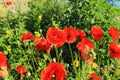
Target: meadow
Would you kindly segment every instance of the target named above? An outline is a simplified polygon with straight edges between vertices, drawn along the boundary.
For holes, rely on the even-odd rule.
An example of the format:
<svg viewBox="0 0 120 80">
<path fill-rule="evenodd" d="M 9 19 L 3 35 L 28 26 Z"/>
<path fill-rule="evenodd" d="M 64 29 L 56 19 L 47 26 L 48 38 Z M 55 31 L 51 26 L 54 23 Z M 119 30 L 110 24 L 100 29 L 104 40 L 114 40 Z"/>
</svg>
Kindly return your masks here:
<svg viewBox="0 0 120 80">
<path fill-rule="evenodd" d="M 110 0 L 67 0 L 69 1 L 61 0 L 1 0 L 0 5 L 0 80 L 119 80 L 120 78 L 120 32 L 120 8 L 114 5 L 109 3 Z"/>
</svg>

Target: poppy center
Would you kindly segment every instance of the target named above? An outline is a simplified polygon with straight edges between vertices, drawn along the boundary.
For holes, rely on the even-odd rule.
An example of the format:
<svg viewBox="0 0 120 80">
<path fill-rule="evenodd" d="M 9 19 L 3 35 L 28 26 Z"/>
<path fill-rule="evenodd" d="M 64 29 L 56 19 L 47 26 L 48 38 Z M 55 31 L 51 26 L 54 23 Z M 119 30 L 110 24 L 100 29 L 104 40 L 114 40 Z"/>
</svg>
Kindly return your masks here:
<svg viewBox="0 0 120 80">
<path fill-rule="evenodd" d="M 54 36 L 56 39 L 60 37 L 58 35 L 54 35 Z"/>
<path fill-rule="evenodd" d="M 72 36 L 69 34 L 68 33 L 67 38 L 70 38 Z"/>
<path fill-rule="evenodd" d="M 55 74 L 53 74 L 51 80 L 56 80 L 56 78 Z"/>
</svg>

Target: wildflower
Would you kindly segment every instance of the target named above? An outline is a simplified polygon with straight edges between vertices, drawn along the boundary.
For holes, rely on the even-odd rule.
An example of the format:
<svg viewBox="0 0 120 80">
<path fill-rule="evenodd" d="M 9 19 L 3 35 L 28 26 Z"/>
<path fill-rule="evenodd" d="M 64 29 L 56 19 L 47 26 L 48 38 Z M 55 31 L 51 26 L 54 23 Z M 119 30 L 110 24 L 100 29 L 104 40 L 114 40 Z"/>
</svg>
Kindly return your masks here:
<svg viewBox="0 0 120 80">
<path fill-rule="evenodd" d="M 8 46 L 6 47 L 7 51 L 11 51 L 11 46 Z"/>
<path fill-rule="evenodd" d="M 46 50 L 44 51 L 49 52 L 51 48 L 51 44 L 44 38 L 42 37 L 38 37 L 40 38 L 35 38 L 34 41 L 35 45 L 36 43 L 35 47 L 37 50 L 36 49 L 37 54 L 40 50 Z"/>
<path fill-rule="evenodd" d="M 6 10 L 2 7 L 0 7 L 0 13 L 4 13 L 5 11 Z"/>
<path fill-rule="evenodd" d="M 19 67 L 18 65 L 16 69 L 17 71 L 20 75 L 26 73 L 26 67 L 22 65 L 19 65 Z"/>
<path fill-rule="evenodd" d="M 0 67 L 7 65 L 6 64 L 6 55 L 2 52 L 0 50 Z"/>
<path fill-rule="evenodd" d="M 120 44 L 118 44 L 115 42 L 111 42 L 108 49 L 109 49 L 110 56 L 113 58 L 120 58 Z"/>
<path fill-rule="evenodd" d="M 96 40 L 100 40 L 102 38 L 103 34 L 102 29 L 98 26 L 92 26 L 91 31 L 92 37 Z"/>
<path fill-rule="evenodd" d="M 76 46 L 79 51 L 81 51 L 81 56 L 84 57 L 85 53 L 87 50 L 91 50 L 94 49 L 94 45 L 92 41 L 90 39 L 86 38 L 82 38 L 81 42 L 79 42 Z"/>
<path fill-rule="evenodd" d="M 6 36 L 9 36 L 7 37 L 11 36 L 12 32 L 11 30 L 7 30 L 6 32 Z"/>
<path fill-rule="evenodd" d="M 31 73 L 29 72 L 27 72 L 27 76 L 30 77 L 31 75 Z"/>
<path fill-rule="evenodd" d="M 41 21 L 42 19 L 42 15 L 39 15 L 38 17 L 38 21 Z"/>
<path fill-rule="evenodd" d="M 41 79 L 42 80 L 50 80 L 54 78 L 54 79 L 59 80 L 64 80 L 67 76 L 66 71 L 63 65 L 57 62 L 52 62 L 54 63 L 49 63 L 47 67 L 45 68 L 47 69 L 42 70 L 40 75 Z"/>
<path fill-rule="evenodd" d="M 97 69 L 98 65 L 95 63 L 93 63 L 92 66 L 92 68 Z"/>
<path fill-rule="evenodd" d="M 110 35 L 113 39 L 118 40 L 119 38 L 119 32 L 117 28 L 111 27 L 110 26 L 109 33 Z"/>
<path fill-rule="evenodd" d="M 38 32 L 34 32 L 35 36 L 36 37 L 40 37 L 40 33 Z"/>
<path fill-rule="evenodd" d="M 35 38 L 34 41 L 35 44 L 37 44 L 41 43 L 43 45 L 48 41 L 43 37 L 38 37 L 40 38 Z"/>
<path fill-rule="evenodd" d="M 95 77 L 91 80 L 103 80 L 99 77 Z"/>
<path fill-rule="evenodd" d="M 60 47 L 63 45 L 64 45 L 64 44 L 66 41 L 66 37 L 67 37 L 64 31 L 56 28 L 54 27 L 50 27 L 47 31 L 47 36 L 46 34 L 47 41 L 51 43 L 51 44 L 55 46 Z"/>
<path fill-rule="evenodd" d="M 21 44 L 24 40 L 34 40 L 34 37 L 31 32 L 26 32 L 28 33 L 22 33 L 22 39 L 20 40 Z"/>
<path fill-rule="evenodd" d="M 78 29 L 75 31 L 77 36 L 80 38 L 85 38 L 86 37 L 86 33 L 82 30 Z"/>
<path fill-rule="evenodd" d="M 12 5 L 12 1 L 7 1 L 6 4 L 7 6 L 11 6 Z"/>
<path fill-rule="evenodd" d="M 73 61 L 73 65 L 74 67 L 78 67 L 80 63 L 79 62 L 77 59 Z"/>
<path fill-rule="evenodd" d="M 94 58 L 95 57 L 91 54 L 89 54 L 89 51 L 94 49 L 94 44 L 90 39 L 86 38 L 82 38 L 81 42 L 80 42 L 76 45 L 77 49 L 81 52 L 81 57 L 85 59 L 87 62 L 91 64 L 93 62 Z"/>
<path fill-rule="evenodd" d="M 20 65 L 20 63 L 15 63 L 15 65 L 16 67 Z"/>
<path fill-rule="evenodd" d="M 96 73 L 93 72 L 89 74 L 89 78 L 92 78 L 97 76 Z"/>
<path fill-rule="evenodd" d="M 90 69 L 90 70 L 89 74 L 94 73 L 96 73 L 94 71 Z"/>
<path fill-rule="evenodd" d="M 89 76 L 89 80 L 103 80 L 101 78 L 96 75 L 96 73 L 92 72 L 94 73 L 90 73 Z"/>
<path fill-rule="evenodd" d="M 90 49 L 94 49 L 94 44 L 90 39 L 86 38 L 82 38 L 81 42 L 85 44 L 87 49 L 90 50 Z"/>
<path fill-rule="evenodd" d="M 66 27 L 63 29 L 67 35 L 67 39 L 66 42 L 69 43 L 74 43 L 76 40 L 76 34 L 74 28 L 70 27 Z"/>
<path fill-rule="evenodd" d="M 92 64 L 94 60 L 94 57 L 89 55 L 92 55 L 90 54 L 89 54 L 84 57 L 84 58 L 87 63 Z"/>
</svg>

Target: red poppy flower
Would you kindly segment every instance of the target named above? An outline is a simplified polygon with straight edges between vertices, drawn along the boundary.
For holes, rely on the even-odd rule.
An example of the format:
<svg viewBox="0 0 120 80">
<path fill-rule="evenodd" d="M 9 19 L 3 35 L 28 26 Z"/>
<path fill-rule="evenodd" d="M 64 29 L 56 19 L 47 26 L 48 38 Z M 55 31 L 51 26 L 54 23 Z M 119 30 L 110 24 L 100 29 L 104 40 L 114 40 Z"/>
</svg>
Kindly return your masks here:
<svg viewBox="0 0 120 80">
<path fill-rule="evenodd" d="M 40 78 L 41 76 L 41 80 L 50 80 L 54 78 L 56 79 L 54 80 L 64 80 L 67 76 L 66 71 L 63 65 L 57 62 L 52 62 L 54 63 L 49 63 L 45 70 L 42 70 L 41 73 Z M 53 76 L 54 76 L 54 77 L 53 78 Z"/>
<path fill-rule="evenodd" d="M 67 39 L 66 42 L 69 43 L 74 43 L 76 40 L 76 34 L 74 28 L 70 27 L 66 27 L 63 29 L 67 35 Z"/>
<path fill-rule="evenodd" d="M 94 58 L 93 55 L 89 54 L 87 56 L 86 54 L 84 58 L 87 63 L 92 64 L 94 62 Z"/>
<path fill-rule="evenodd" d="M 116 42 L 111 42 L 109 48 L 110 56 L 113 58 L 120 58 L 120 44 L 114 43 Z"/>
<path fill-rule="evenodd" d="M 87 47 L 84 43 L 80 42 L 79 42 L 76 47 L 79 48 L 77 49 L 81 52 L 81 56 L 84 60 L 85 59 L 86 62 L 90 64 L 92 64 L 94 60 L 94 59 L 93 55 L 89 54 L 86 54 Z M 89 49 L 90 49 L 90 48 L 89 47 Z M 92 49 L 92 48 L 91 47 L 91 49 Z"/>
<path fill-rule="evenodd" d="M 110 35 L 113 39 L 118 40 L 119 38 L 119 32 L 117 28 L 111 27 L 110 26 L 109 33 Z"/>
<path fill-rule="evenodd" d="M 81 56 L 84 57 L 85 56 L 86 46 L 84 43 L 80 42 L 76 45 L 76 46 L 79 51 L 81 52 Z"/>
<path fill-rule="evenodd" d="M 26 32 L 28 33 L 23 33 L 22 35 L 22 39 L 20 40 L 21 44 L 24 40 L 34 40 L 34 37 L 31 32 Z"/>
<path fill-rule="evenodd" d="M 40 38 L 35 38 L 34 41 L 35 44 L 37 44 L 41 43 L 43 45 L 48 41 L 43 37 L 38 37 Z"/>
<path fill-rule="evenodd" d="M 94 44 L 90 39 L 86 38 L 82 38 L 81 42 L 78 43 L 76 47 L 78 48 L 78 50 L 84 53 L 85 53 L 86 49 L 89 50 L 90 50 L 94 49 Z M 84 56 L 84 55 L 83 54 L 83 56 Z"/>
<path fill-rule="evenodd" d="M 100 27 L 96 26 L 92 26 L 91 31 L 92 37 L 96 40 L 100 40 L 102 38 L 103 34 L 102 29 Z"/>
<path fill-rule="evenodd" d="M 63 44 L 64 46 L 64 44 L 66 41 L 66 37 L 67 37 L 64 31 L 56 28 L 54 27 L 50 27 L 47 32 L 47 33 L 46 37 L 48 42 L 49 42 L 53 45 L 59 47 L 61 47 Z"/>
<path fill-rule="evenodd" d="M 96 73 L 92 72 L 94 73 L 89 74 L 89 78 L 92 78 L 97 76 Z"/>
<path fill-rule="evenodd" d="M 49 52 L 51 49 L 51 45 L 45 38 L 41 37 L 39 38 L 35 38 L 34 43 L 36 44 L 35 47 L 37 50 L 36 52 L 38 53 L 40 50 L 46 50 L 44 51 Z"/>
<path fill-rule="evenodd" d="M 11 1 L 7 1 L 6 4 L 8 6 L 12 5 L 12 2 Z"/>
<path fill-rule="evenodd" d="M 2 52 L 0 50 L 0 67 L 7 65 L 6 64 L 6 55 Z"/>
<path fill-rule="evenodd" d="M 92 41 L 90 39 L 86 38 L 82 38 L 81 42 L 80 42 L 76 45 L 77 49 L 81 52 L 81 57 L 85 59 L 88 63 L 92 63 L 94 60 L 94 59 L 93 55 L 89 54 L 90 53 L 86 54 L 86 50 L 87 51 L 94 49 L 94 45 Z"/>
<path fill-rule="evenodd" d="M 91 80 L 103 80 L 99 77 L 95 77 Z"/>
<path fill-rule="evenodd" d="M 96 75 L 97 74 L 93 72 L 93 74 L 92 72 L 89 76 L 89 80 L 101 80 L 101 78 Z"/>
<path fill-rule="evenodd" d="M 20 66 L 17 66 L 16 71 L 17 69 L 17 72 L 21 75 L 25 73 L 26 73 L 26 67 L 22 65 L 18 65 Z"/>
<path fill-rule="evenodd" d="M 86 37 L 86 33 L 82 30 L 78 29 L 75 31 L 77 36 L 80 38 L 85 38 Z"/>
<path fill-rule="evenodd" d="M 93 49 L 94 49 L 94 44 L 90 39 L 86 38 L 82 38 L 81 42 L 85 44 L 86 45 L 88 50 Z"/>
</svg>

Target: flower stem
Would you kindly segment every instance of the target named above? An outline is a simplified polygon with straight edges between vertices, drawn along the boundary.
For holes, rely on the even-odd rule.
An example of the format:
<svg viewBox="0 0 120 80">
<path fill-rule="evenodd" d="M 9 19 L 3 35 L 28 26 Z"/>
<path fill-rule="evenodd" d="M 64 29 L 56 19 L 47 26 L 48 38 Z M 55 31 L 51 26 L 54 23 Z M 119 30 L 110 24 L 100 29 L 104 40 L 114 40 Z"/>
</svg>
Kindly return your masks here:
<svg viewBox="0 0 120 80">
<path fill-rule="evenodd" d="M 48 52 L 48 53 L 49 58 L 50 56 L 49 61 L 52 62 L 52 58 L 50 52 Z"/>
<path fill-rule="evenodd" d="M 69 48 L 71 55 L 72 62 L 73 62 L 73 58 L 72 51 L 70 43 L 68 43 Z"/>
<path fill-rule="evenodd" d="M 58 49 L 55 45 L 54 48 L 55 47 L 56 56 L 58 63 L 59 61 L 58 50 Z"/>
</svg>

